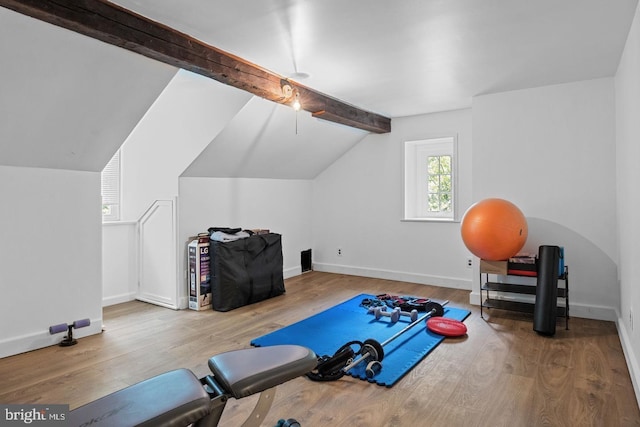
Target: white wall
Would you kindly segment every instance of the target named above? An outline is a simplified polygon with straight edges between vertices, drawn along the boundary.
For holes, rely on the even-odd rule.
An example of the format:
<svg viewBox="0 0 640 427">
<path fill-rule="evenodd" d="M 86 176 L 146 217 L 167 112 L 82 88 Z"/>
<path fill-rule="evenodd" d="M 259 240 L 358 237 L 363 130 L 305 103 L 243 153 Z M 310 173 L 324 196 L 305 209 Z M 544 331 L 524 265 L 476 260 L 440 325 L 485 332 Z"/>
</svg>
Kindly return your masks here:
<svg viewBox="0 0 640 427">
<path fill-rule="evenodd" d="M 457 198 L 461 215 L 469 205 L 471 198 L 471 110 L 458 110 L 449 112 L 393 119 L 392 133 L 368 136 L 322 173 L 314 180 L 313 215 L 314 269 L 319 270 L 386 278 L 470 289 L 472 270 L 467 268 L 465 260 L 469 255 L 460 238 L 459 223 L 419 222 L 403 222 L 403 164 L 404 142 L 455 133 L 458 137 L 459 194 Z M 343 256 L 337 256 L 337 248 L 342 248 Z"/>
<path fill-rule="evenodd" d="M 176 68 L 135 53 L 0 7 L 0 56 L 2 60 L 0 84 L 0 164 L 24 167 L 36 167 L 69 170 L 100 171 L 176 72 Z"/>
<path fill-rule="evenodd" d="M 620 303 L 617 281 L 616 201 L 615 188 L 615 112 L 613 79 L 606 78 L 581 82 L 480 96 L 473 99 L 474 152 L 473 159 L 473 200 L 477 201 L 489 197 L 502 197 L 517 204 L 528 219 L 530 228 L 525 250 L 536 253 L 540 244 L 565 246 L 566 261 L 570 269 L 570 288 L 572 315 L 613 320 Z"/>
<path fill-rule="evenodd" d="M 176 200 L 179 192 L 178 178 L 183 172 L 247 102 L 251 98 L 250 94 L 184 70 L 179 70 L 155 101 L 128 137 L 121 149 L 121 223 L 104 225 L 103 234 L 104 289 L 102 299 L 105 306 L 134 299 L 139 292 L 138 237 L 135 225 L 156 200 Z"/>
<path fill-rule="evenodd" d="M 251 98 L 250 94 L 193 73 L 181 69 L 163 91 L 127 139 L 122 148 L 122 200 L 121 219 L 125 221 L 138 221 L 155 200 L 173 200 L 178 194 L 178 178 L 184 171 L 225 126 L 229 121 Z"/>
<path fill-rule="evenodd" d="M 0 211 L 0 287 L 2 295 L 0 299 L 0 357 L 6 356 L 58 343 L 65 334 L 49 335 L 48 328 L 52 325 L 90 318 L 92 323 L 90 327 L 79 329 L 75 335 L 79 337 L 100 331 L 102 324 L 101 295 L 101 250 L 100 173 L 0 166 L 0 191 L 3 207 Z"/>
<path fill-rule="evenodd" d="M 252 179 L 246 178 L 207 178 L 181 177 L 180 182 L 179 227 L 179 240 L 180 271 L 185 272 L 186 246 L 189 237 L 205 231 L 210 227 L 239 227 L 249 229 L 258 228 L 267 229 L 282 235 L 284 276 L 289 277 L 300 273 L 300 252 L 312 247 L 311 235 L 312 189 L 311 181 L 305 180 Z M 187 294 L 186 276 L 183 288 L 185 299 Z"/>
<path fill-rule="evenodd" d="M 640 212 L 640 193 L 637 186 L 640 181 L 640 169 L 637 164 L 640 157 L 640 102 L 640 8 L 636 10 L 634 20 L 618 70 L 615 79 L 616 112 L 617 198 L 619 257 L 620 298 L 621 302 L 618 323 L 619 331 L 637 398 L 640 404 L 640 289 L 638 285 L 640 281 L 640 226 L 638 222 L 638 212 Z"/>
<path fill-rule="evenodd" d="M 102 305 L 107 306 L 133 300 L 138 290 L 138 265 L 136 223 L 132 222 L 111 222 L 103 224 L 102 231 Z"/>
</svg>

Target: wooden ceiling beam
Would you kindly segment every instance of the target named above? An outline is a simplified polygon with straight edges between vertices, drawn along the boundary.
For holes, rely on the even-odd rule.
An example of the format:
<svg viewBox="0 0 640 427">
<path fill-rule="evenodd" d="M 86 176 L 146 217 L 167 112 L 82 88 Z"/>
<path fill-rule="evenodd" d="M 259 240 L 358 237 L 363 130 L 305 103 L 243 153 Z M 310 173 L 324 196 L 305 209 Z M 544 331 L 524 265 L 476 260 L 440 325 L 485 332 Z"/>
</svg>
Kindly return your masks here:
<svg viewBox="0 0 640 427">
<path fill-rule="evenodd" d="M 0 6 L 140 54 L 165 63 L 197 73 L 277 103 L 291 105 L 297 93 L 303 109 L 310 112 L 316 117 L 375 133 L 386 133 L 391 131 L 391 118 L 364 110 L 283 77 L 241 58 L 204 43 L 190 36 L 104 0 L 0 0 Z"/>
</svg>

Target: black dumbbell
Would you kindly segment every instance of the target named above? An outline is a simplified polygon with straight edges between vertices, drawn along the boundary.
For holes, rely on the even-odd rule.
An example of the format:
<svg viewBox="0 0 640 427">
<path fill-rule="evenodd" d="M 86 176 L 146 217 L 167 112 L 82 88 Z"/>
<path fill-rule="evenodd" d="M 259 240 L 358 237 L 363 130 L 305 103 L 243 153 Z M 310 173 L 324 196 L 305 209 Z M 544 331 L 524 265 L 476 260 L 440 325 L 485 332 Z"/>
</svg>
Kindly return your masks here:
<svg viewBox="0 0 640 427">
<path fill-rule="evenodd" d="M 278 427 L 300 427 L 300 424 L 294 419 L 290 419 L 292 418 L 285 420 L 283 419 L 279 420 L 277 425 L 275 426 Z"/>
</svg>

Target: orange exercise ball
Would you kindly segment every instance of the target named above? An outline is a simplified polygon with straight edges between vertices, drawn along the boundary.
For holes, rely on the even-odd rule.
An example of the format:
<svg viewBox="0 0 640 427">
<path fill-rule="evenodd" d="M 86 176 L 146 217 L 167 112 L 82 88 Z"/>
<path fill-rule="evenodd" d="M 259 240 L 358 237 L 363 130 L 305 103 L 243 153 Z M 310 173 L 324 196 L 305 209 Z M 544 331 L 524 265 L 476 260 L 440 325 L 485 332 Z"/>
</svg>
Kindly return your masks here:
<svg viewBox="0 0 640 427">
<path fill-rule="evenodd" d="M 505 260 L 517 254 L 524 245 L 528 234 L 528 227 L 525 217 L 518 207 L 509 201 L 497 198 L 488 198 L 480 201 L 472 205 L 464 214 L 461 225 L 461 233 L 463 241 L 468 250 L 479 258 L 492 261 Z"/>
</svg>

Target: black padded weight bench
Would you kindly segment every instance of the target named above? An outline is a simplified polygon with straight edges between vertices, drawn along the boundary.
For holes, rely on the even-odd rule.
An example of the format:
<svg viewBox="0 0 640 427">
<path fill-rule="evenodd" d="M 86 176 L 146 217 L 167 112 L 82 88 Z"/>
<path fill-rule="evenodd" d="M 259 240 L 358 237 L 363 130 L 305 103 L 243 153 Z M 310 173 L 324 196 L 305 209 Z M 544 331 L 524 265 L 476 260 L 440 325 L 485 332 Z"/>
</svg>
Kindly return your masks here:
<svg viewBox="0 0 640 427">
<path fill-rule="evenodd" d="M 242 427 L 258 426 L 262 423 L 274 399 L 276 386 L 307 373 L 317 366 L 317 357 L 313 351 L 305 347 L 293 345 L 280 345 L 239 350 L 222 353 L 211 357 L 208 362 L 212 374 L 199 379 L 188 369 L 180 369 L 164 373 L 108 395 L 71 411 L 69 417 L 69 426 L 112 426 L 116 427 L 137 426 L 177 426 L 212 427 L 217 426 L 229 396 L 238 399 L 257 393 L 262 393 L 252 413 Z"/>
</svg>

